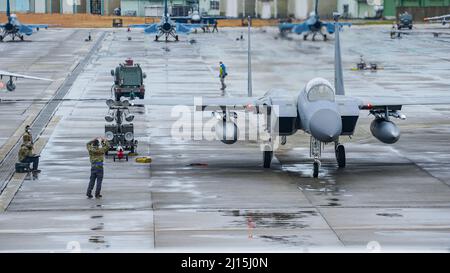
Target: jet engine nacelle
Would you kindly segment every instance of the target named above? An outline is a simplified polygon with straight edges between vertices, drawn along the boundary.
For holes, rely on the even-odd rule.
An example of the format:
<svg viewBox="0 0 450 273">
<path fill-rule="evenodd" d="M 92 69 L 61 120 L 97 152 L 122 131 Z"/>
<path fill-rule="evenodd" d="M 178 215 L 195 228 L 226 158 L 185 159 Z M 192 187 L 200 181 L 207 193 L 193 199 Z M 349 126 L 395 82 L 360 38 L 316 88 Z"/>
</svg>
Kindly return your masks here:
<svg viewBox="0 0 450 273">
<path fill-rule="evenodd" d="M 6 85 L 7 90 L 11 92 L 15 90 L 16 89 L 16 85 L 12 82 L 14 81 L 11 81 L 11 80 L 7 82 Z"/>
<path fill-rule="evenodd" d="M 397 125 L 396 126 L 393 122 L 380 118 L 378 118 L 371 122 L 370 128 L 372 135 L 383 143 L 390 144 L 397 142 L 400 137 L 400 130 Z"/>
<path fill-rule="evenodd" d="M 162 29 L 162 30 L 167 32 L 171 30 L 172 29 L 172 25 L 170 23 L 166 22 L 164 24 L 163 22 Z"/>
<path fill-rule="evenodd" d="M 220 121 L 216 124 L 215 129 L 215 131 L 217 139 L 218 139 L 225 144 L 233 144 L 237 141 L 238 137 L 238 130 L 237 126 L 234 122 L 226 121 Z"/>
</svg>

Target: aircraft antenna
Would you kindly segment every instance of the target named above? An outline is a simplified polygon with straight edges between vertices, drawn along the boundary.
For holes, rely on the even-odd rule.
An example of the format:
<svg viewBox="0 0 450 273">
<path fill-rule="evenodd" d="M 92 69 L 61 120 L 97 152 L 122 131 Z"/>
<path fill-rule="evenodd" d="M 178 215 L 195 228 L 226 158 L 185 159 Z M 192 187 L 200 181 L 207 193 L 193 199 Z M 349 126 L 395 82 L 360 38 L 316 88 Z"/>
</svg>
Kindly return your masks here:
<svg viewBox="0 0 450 273">
<path fill-rule="evenodd" d="M 336 95 L 345 95 L 345 92 L 343 78 L 342 62 L 341 58 L 340 39 L 340 27 L 341 27 L 338 21 L 340 16 L 340 14 L 336 12 L 333 15 L 335 23 L 335 89 Z"/>
<path fill-rule="evenodd" d="M 252 97 L 252 75 L 251 56 L 251 16 L 248 16 L 248 57 L 248 97 Z"/>
</svg>

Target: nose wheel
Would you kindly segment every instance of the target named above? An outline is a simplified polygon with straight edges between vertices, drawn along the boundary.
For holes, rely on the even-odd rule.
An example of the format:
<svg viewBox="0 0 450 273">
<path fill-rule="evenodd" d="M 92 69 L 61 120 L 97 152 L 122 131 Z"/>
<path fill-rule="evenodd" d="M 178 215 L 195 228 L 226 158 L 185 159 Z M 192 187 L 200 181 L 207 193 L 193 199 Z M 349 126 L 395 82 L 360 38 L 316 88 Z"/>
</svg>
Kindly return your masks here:
<svg viewBox="0 0 450 273">
<path fill-rule="evenodd" d="M 315 160 L 313 164 L 313 177 L 316 178 L 318 177 L 319 173 L 320 166 L 320 162 L 319 160 Z"/>
</svg>

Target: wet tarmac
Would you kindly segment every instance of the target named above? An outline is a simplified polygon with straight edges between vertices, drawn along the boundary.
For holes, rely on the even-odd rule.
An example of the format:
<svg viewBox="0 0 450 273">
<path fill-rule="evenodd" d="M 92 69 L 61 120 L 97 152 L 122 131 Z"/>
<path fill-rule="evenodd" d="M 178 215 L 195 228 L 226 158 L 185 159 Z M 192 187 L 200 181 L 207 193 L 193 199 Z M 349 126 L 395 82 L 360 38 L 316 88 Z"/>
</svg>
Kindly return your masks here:
<svg viewBox="0 0 450 273">
<path fill-rule="evenodd" d="M 450 147 L 450 106 L 406 106 L 403 112 L 409 119 L 399 122 L 403 135 L 398 143 L 388 146 L 380 143 L 370 135 L 369 125 L 372 119 L 362 112 L 354 139 L 344 139 L 347 152 L 347 168 L 337 169 L 331 144 L 324 149 L 322 169 L 318 179 L 312 179 L 312 162 L 309 156 L 309 136 L 300 132 L 288 139 L 288 143 L 277 152 L 271 170 L 262 169 L 262 156 L 258 144 L 241 142 L 231 145 L 208 141 L 182 140 L 172 137 L 171 130 L 176 118 L 168 106 L 153 104 L 135 110 L 135 133 L 139 142 L 138 154 L 152 156 L 151 165 L 128 161 L 114 162 L 110 157 L 106 159 L 102 199 L 85 199 L 90 166 L 85 145 L 89 140 L 104 133 L 106 105 L 112 83 L 110 70 L 129 56 L 139 63 L 148 76 L 146 80 L 147 98 L 158 97 L 189 98 L 195 96 L 220 96 L 217 65 L 220 60 L 226 62 L 229 72 L 227 93 L 234 96 L 245 96 L 247 83 L 246 42 L 236 40 L 245 29 L 225 29 L 214 35 L 201 33 L 182 38 L 179 43 L 157 43 L 137 30 L 130 33 L 118 30 L 96 30 L 96 37 L 105 32 L 104 39 L 78 76 L 55 114 L 56 125 L 47 127 L 42 136 L 49 139 L 41 154 L 41 173 L 37 180 L 25 180 L 5 212 L 0 214 L 0 252 L 127 251 L 275 251 L 448 251 L 450 240 Z M 345 86 L 348 94 L 360 97 L 384 96 L 388 97 L 449 99 L 450 95 L 449 58 L 450 39 L 421 36 L 406 36 L 401 39 L 391 39 L 383 26 L 365 27 L 355 26 L 342 32 Z M 320 76 L 333 81 L 333 41 L 321 42 L 302 41 L 300 37 L 280 40 L 274 28 L 255 29 L 253 37 L 253 93 L 260 96 L 272 88 L 281 88 L 293 93 L 301 89 L 309 79 Z M 10 56 L 0 55 L 3 69 L 57 79 L 66 77 L 74 63 L 83 59 L 91 46 L 83 40 L 90 30 L 50 29 L 31 36 L 31 43 L 14 43 L 19 49 Z M 4 146 L 29 115 L 28 109 L 43 103 L 22 100 L 43 97 L 49 84 L 19 81 L 16 92 L 0 94 L 1 100 L 19 100 L 0 102 L 0 145 Z M 352 71 L 361 56 L 384 68 L 376 72 Z M 13 43 L 0 43 L 0 52 L 7 52 Z"/>
</svg>

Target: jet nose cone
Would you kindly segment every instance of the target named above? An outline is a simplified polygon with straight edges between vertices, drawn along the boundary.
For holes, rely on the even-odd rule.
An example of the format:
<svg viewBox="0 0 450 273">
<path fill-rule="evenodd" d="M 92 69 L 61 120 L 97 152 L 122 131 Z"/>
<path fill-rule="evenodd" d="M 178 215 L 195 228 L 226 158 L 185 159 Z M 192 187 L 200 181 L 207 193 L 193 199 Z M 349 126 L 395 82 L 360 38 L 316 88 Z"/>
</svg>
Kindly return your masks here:
<svg viewBox="0 0 450 273">
<path fill-rule="evenodd" d="M 342 121 L 340 116 L 335 110 L 329 109 L 322 109 L 313 114 L 309 125 L 312 136 L 320 141 L 325 142 L 331 142 L 337 140 L 337 139 L 341 133 L 342 129 Z"/>
</svg>

